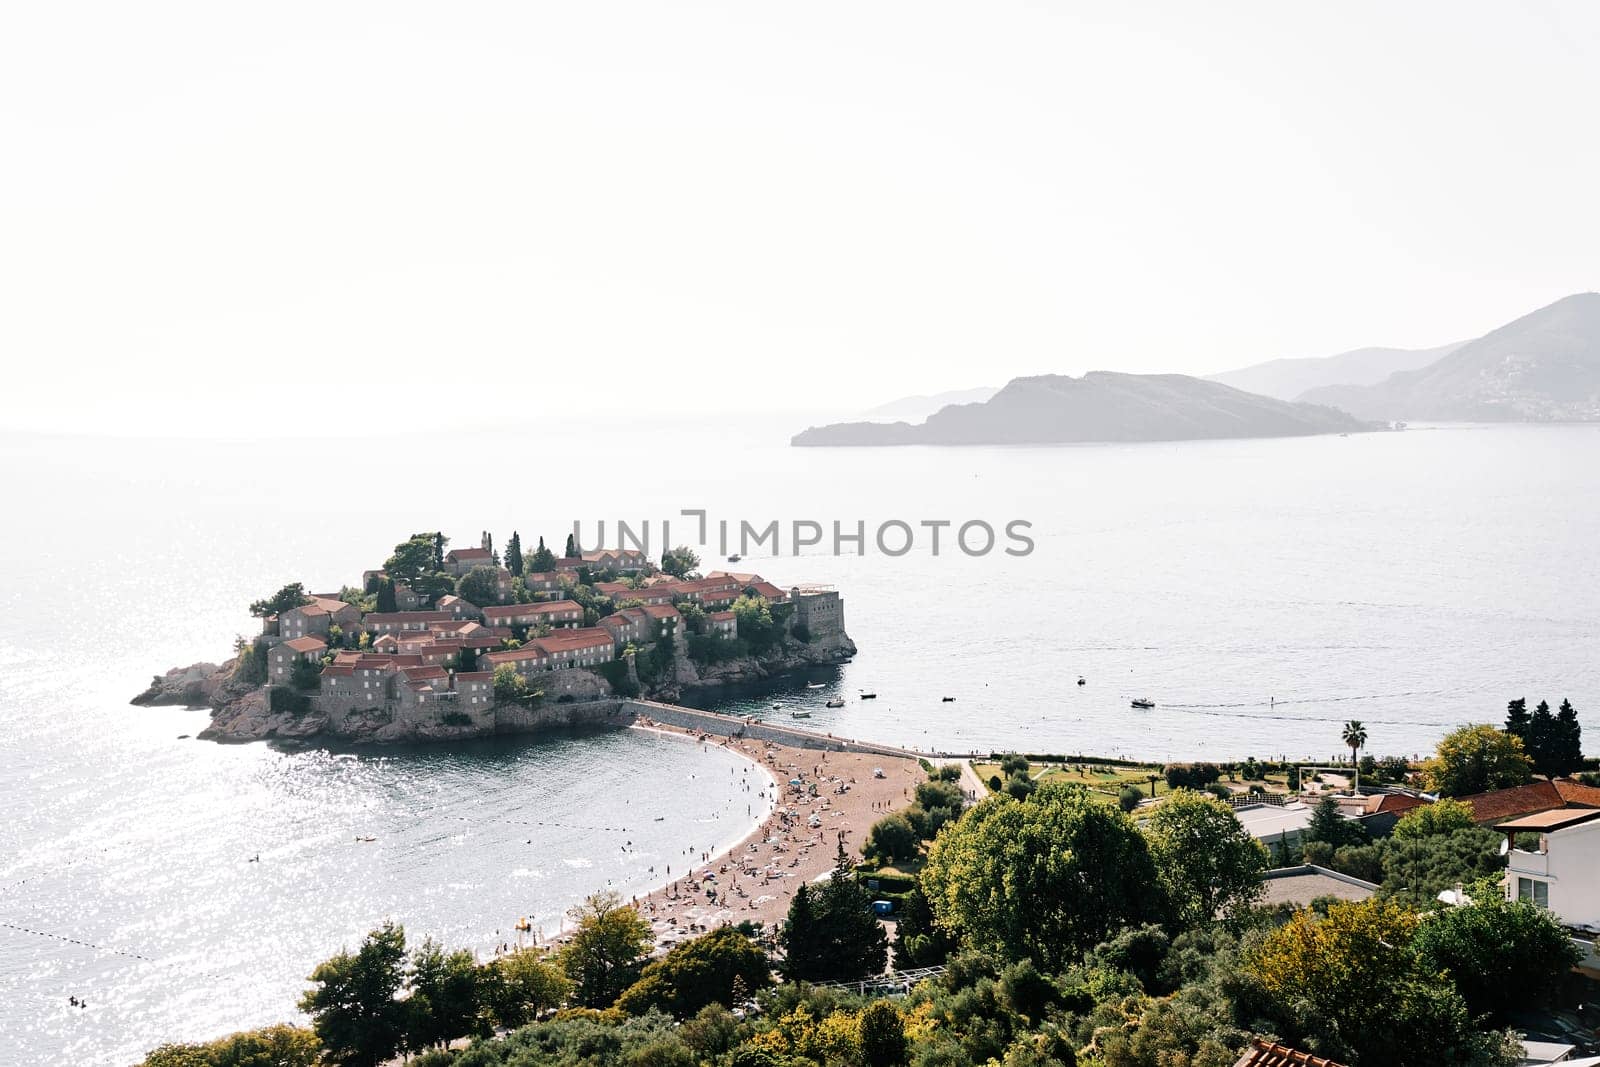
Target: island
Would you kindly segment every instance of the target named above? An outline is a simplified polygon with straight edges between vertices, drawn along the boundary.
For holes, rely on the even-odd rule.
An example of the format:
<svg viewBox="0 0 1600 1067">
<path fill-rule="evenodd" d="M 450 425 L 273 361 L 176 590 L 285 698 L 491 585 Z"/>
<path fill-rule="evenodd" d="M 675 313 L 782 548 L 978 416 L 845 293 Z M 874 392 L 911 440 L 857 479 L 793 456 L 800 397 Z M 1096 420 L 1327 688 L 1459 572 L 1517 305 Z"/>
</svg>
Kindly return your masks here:
<svg viewBox="0 0 1600 1067">
<path fill-rule="evenodd" d="M 694 570 L 700 562 L 687 547 L 669 549 L 658 566 L 638 547 L 582 551 L 571 538 L 559 558 L 542 542 L 525 556 L 515 532 L 502 559 L 487 532 L 476 547 L 450 549 L 443 533 L 418 533 L 396 546 L 383 567 L 363 572 L 360 585 L 315 595 L 294 582 L 250 606 L 262 630 L 235 640 L 234 655 L 221 664 L 199 663 L 158 675 L 132 704 L 209 706 L 213 719 L 200 738 L 231 741 L 325 737 L 362 742 L 396 743 L 455 739 L 565 727 L 625 725 L 634 718 L 623 705 L 634 698 L 674 702 L 684 693 L 848 660 L 857 650 L 845 630 L 842 597 L 831 586 L 779 586 L 754 573 Z"/>
<path fill-rule="evenodd" d="M 985 445 L 1169 441 L 1201 439 L 1299 436 L 1381 429 L 1383 424 L 1363 421 L 1332 407 L 1284 401 L 1254 394 L 1215 382 L 1178 374 L 1146 375 L 1097 371 L 1078 377 L 1047 375 L 1014 379 L 986 402 L 948 405 L 920 423 L 855 422 L 808 428 L 791 439 L 794 446 Z"/>
</svg>

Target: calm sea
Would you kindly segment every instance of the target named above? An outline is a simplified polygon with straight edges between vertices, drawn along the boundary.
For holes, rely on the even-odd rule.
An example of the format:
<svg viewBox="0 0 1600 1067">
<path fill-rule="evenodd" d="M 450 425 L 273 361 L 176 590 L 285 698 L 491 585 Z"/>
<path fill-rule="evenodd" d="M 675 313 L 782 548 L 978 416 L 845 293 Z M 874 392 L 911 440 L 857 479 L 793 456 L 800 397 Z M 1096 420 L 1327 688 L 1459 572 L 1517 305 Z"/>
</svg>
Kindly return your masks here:
<svg viewBox="0 0 1600 1067">
<path fill-rule="evenodd" d="M 232 636 L 251 627 L 244 605 L 295 578 L 320 591 L 355 579 L 409 532 L 438 527 L 467 544 L 483 529 L 561 543 L 572 523 L 673 521 L 675 542 L 696 531 L 681 509 L 705 509 L 711 522 L 863 524 L 1027 520 L 1036 549 L 1026 557 L 931 552 L 925 535 L 907 556 L 749 553 L 741 564 L 779 582 L 833 582 L 861 655 L 810 680 L 732 694 L 720 705 L 785 720 L 803 705 L 816 729 L 933 749 L 1015 749 L 1161 757 L 1331 756 L 1344 719 L 1363 719 L 1375 754 L 1424 752 L 1452 724 L 1499 719 L 1508 697 L 1571 698 L 1586 721 L 1600 696 L 1600 426 L 1444 427 L 1343 438 L 1055 448 L 799 450 L 784 446 L 790 419 L 750 420 L 700 430 L 626 423 L 599 433 L 543 424 L 538 431 L 270 442 L 0 437 L 0 493 L 9 502 L 0 565 L 0 1031 L 22 1063 L 128 1063 L 154 1044 L 285 1019 L 313 964 L 388 916 L 420 935 L 489 951 L 522 915 L 546 925 L 594 889 L 640 892 L 689 849 L 712 847 L 746 830 L 744 769 L 721 752 L 633 733 L 376 753 L 292 752 L 194 742 L 204 713 L 126 706 L 156 670 L 225 655 Z"/>
</svg>

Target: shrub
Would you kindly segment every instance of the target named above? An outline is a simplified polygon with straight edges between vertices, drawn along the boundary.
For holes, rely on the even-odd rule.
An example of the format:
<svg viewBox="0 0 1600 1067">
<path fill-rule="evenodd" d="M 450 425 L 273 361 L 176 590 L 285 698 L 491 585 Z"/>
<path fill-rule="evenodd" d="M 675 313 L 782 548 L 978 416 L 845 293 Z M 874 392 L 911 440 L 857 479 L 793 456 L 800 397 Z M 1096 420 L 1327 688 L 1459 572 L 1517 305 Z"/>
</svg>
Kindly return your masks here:
<svg viewBox="0 0 1600 1067">
<path fill-rule="evenodd" d="M 874 823 L 869 832 L 863 851 L 868 858 L 879 858 L 891 861 L 902 861 L 915 859 L 919 848 L 919 836 L 905 815 L 897 813 L 886 816 Z"/>
<path fill-rule="evenodd" d="M 459 711 L 450 711 L 441 716 L 441 721 L 444 725 L 455 727 L 470 726 L 472 723 L 471 717 L 467 714 Z"/>
<path fill-rule="evenodd" d="M 1119 791 L 1118 798 L 1119 805 L 1124 812 L 1131 812 L 1137 808 L 1143 799 L 1141 791 L 1132 786 L 1125 786 Z"/>
</svg>

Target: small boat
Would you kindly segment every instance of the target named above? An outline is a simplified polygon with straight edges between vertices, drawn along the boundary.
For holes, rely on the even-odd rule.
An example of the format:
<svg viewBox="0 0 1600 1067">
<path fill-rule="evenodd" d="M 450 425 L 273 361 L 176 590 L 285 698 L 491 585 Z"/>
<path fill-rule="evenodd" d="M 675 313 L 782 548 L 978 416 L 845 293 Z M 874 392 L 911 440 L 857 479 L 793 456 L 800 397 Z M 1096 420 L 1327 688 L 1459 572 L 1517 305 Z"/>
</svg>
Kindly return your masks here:
<svg viewBox="0 0 1600 1067">
<path fill-rule="evenodd" d="M 742 556 L 736 553 L 727 557 L 727 561 L 730 563 L 736 563 L 741 562 Z"/>
<path fill-rule="evenodd" d="M 791 717 L 797 719 L 806 719 L 810 718 L 812 714 L 810 711 L 802 710 L 796 710 L 790 712 Z"/>
<path fill-rule="evenodd" d="M 955 698 L 951 696 L 945 696 L 941 698 L 941 702 L 954 702 Z"/>
<path fill-rule="evenodd" d="M 826 683 L 808 683 L 806 687 L 809 689 L 820 689 L 825 687 Z"/>
<path fill-rule="evenodd" d="M 841 708 L 845 705 L 845 701 L 841 698 L 836 697 L 827 701 L 825 706 L 829 708 Z"/>
<path fill-rule="evenodd" d="M 1086 681 L 1085 677 L 1080 675 L 1078 679 L 1076 684 L 1079 686 L 1086 686 Z"/>
<path fill-rule="evenodd" d="M 864 691 L 860 695 L 860 699 L 865 700 L 877 699 L 877 693 Z"/>
<path fill-rule="evenodd" d="M 362 836 L 358 835 L 355 839 L 356 841 L 364 843 L 371 843 L 376 841 L 376 836 Z"/>
<path fill-rule="evenodd" d="M 781 703 L 774 703 L 772 706 L 774 710 L 781 710 L 783 706 Z"/>
<path fill-rule="evenodd" d="M 1155 707 L 1156 703 L 1152 700 L 1148 698 L 1137 698 L 1131 701 L 1131 706 L 1135 708 L 1146 709 L 1150 709 Z"/>
<path fill-rule="evenodd" d="M 665 816 L 658 816 L 654 818 L 654 821 L 660 822 L 665 820 Z"/>
</svg>

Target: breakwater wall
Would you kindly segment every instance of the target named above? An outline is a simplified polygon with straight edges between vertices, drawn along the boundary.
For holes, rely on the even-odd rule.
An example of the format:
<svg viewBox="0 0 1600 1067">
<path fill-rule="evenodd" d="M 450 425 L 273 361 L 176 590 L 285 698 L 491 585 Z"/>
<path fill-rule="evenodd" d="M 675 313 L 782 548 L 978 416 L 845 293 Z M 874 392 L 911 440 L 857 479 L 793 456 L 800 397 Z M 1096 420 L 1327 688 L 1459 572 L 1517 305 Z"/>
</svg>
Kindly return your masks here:
<svg viewBox="0 0 1600 1067">
<path fill-rule="evenodd" d="M 739 717 L 645 700 L 632 699 L 622 702 L 623 710 L 635 717 L 718 736 L 740 736 L 800 748 L 827 751 L 867 753 L 897 758 L 918 759 L 924 754 L 893 746 L 850 740 L 812 731 L 759 721 L 753 722 Z"/>
</svg>

